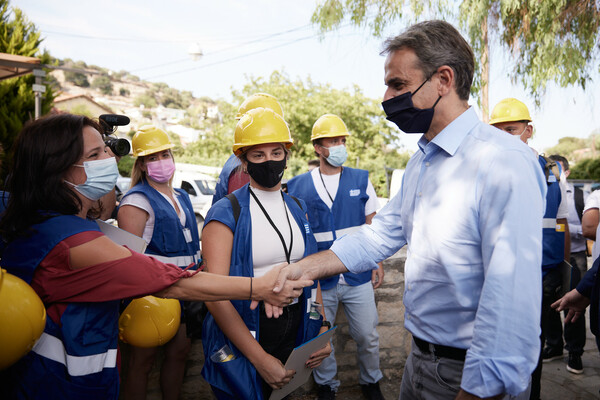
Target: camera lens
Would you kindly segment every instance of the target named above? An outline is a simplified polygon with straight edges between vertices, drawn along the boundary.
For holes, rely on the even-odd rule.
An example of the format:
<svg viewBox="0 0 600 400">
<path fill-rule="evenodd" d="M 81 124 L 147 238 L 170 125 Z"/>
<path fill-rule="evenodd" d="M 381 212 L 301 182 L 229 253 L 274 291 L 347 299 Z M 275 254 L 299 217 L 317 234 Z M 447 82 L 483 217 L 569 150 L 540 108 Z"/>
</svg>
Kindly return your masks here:
<svg viewBox="0 0 600 400">
<path fill-rule="evenodd" d="M 131 146 L 127 139 L 119 138 L 109 138 L 105 140 L 105 143 L 111 150 L 115 155 L 121 157 L 129 154 Z"/>
</svg>

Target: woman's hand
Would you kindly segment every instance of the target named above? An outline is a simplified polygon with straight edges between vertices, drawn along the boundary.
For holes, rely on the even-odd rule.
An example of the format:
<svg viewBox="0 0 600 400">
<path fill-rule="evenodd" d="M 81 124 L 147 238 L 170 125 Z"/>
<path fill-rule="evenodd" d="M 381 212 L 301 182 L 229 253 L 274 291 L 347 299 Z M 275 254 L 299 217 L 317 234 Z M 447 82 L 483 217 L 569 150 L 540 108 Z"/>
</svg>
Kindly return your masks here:
<svg viewBox="0 0 600 400">
<path fill-rule="evenodd" d="M 273 389 L 279 389 L 290 382 L 296 371 L 292 370 L 286 370 L 280 360 L 270 355 L 265 353 L 265 356 L 261 359 L 259 363 L 255 364 L 255 368 L 266 383 Z"/>
<path fill-rule="evenodd" d="M 306 279 L 292 280 L 287 280 L 282 290 L 278 293 L 272 292 L 280 272 L 287 264 L 282 264 L 275 267 L 261 277 L 255 278 L 253 283 L 252 298 L 253 300 L 251 308 L 254 309 L 260 300 L 277 307 L 282 307 L 291 304 L 294 299 L 299 297 L 302 293 L 302 289 L 308 286 L 312 286 L 314 282 Z"/>
<path fill-rule="evenodd" d="M 325 358 L 329 357 L 332 351 L 330 342 L 328 342 L 326 346 L 317 351 L 310 356 L 305 365 L 309 368 L 313 368 L 313 369 L 319 366 Z"/>
</svg>

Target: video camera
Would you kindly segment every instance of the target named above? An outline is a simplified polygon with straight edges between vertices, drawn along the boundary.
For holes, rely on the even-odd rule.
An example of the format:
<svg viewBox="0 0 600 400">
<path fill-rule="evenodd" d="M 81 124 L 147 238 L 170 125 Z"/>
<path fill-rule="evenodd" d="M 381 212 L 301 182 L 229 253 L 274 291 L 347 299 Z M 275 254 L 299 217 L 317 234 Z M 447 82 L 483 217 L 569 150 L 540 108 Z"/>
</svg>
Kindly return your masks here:
<svg viewBox="0 0 600 400">
<path fill-rule="evenodd" d="M 129 141 L 126 139 L 113 136 L 117 126 L 124 126 L 130 124 L 130 118 L 124 115 L 112 114 L 104 114 L 99 116 L 99 119 L 104 130 L 103 134 L 105 143 L 117 157 L 122 157 L 129 154 L 131 147 Z"/>
</svg>

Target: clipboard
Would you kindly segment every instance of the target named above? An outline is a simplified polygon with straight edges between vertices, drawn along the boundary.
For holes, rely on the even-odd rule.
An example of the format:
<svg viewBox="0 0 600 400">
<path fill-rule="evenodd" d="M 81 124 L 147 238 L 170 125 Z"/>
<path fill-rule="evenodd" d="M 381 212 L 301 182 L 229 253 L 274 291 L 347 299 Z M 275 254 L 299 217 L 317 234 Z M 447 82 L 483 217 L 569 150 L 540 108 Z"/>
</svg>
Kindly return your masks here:
<svg viewBox="0 0 600 400">
<path fill-rule="evenodd" d="M 565 260 L 564 259 L 558 267 L 561 274 L 562 280 L 561 289 L 559 294 L 561 297 L 574 288 L 571 282 L 579 282 L 580 278 L 580 272 L 578 268 L 574 268 L 570 263 Z"/>
<path fill-rule="evenodd" d="M 107 223 L 101 220 L 97 219 L 96 221 L 101 231 L 110 239 L 116 243 L 122 246 L 127 246 L 131 250 L 143 254 L 145 249 L 147 245 L 146 241 L 142 238 L 124 230 Z"/>
<path fill-rule="evenodd" d="M 285 364 L 285 370 L 295 370 L 296 372 L 291 381 L 282 388 L 274 390 L 268 400 L 279 400 L 307 382 L 312 372 L 312 368 L 306 368 L 305 364 L 311 354 L 325 346 L 329 341 L 335 332 L 336 326 L 335 326 L 323 333 L 297 347 L 292 351 Z"/>
</svg>

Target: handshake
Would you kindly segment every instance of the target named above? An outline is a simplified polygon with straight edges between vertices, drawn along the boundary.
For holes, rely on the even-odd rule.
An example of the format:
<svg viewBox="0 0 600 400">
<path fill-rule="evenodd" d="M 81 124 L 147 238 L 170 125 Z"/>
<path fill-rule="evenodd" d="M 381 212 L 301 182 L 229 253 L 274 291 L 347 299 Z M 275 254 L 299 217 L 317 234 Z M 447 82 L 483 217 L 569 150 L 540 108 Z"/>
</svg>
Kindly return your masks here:
<svg viewBox="0 0 600 400">
<path fill-rule="evenodd" d="M 268 290 L 259 296 L 253 296 L 252 309 L 256 308 L 258 301 L 264 301 L 265 306 L 265 310 L 267 317 L 279 317 L 282 313 L 283 307 L 292 303 L 294 298 L 301 296 L 303 287 L 314 285 L 314 280 L 342 273 L 349 272 L 339 258 L 330 250 L 326 250 L 311 255 L 291 264 L 282 264 L 275 267 L 265 275 L 258 279 L 265 279 L 260 283 L 267 286 Z M 383 278 L 382 274 L 379 279 L 379 285 Z"/>
<path fill-rule="evenodd" d="M 293 263 L 291 264 L 281 264 L 273 268 L 265 275 L 254 280 L 258 285 L 257 289 L 254 293 L 251 305 L 251 309 L 255 309 L 258 305 L 261 299 L 264 303 L 266 316 L 277 318 L 283 313 L 283 307 L 293 303 L 293 300 L 301 295 L 304 287 L 312 286 L 315 282 L 308 277 L 301 267 L 300 263 Z"/>
</svg>

